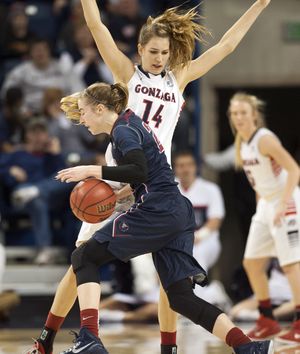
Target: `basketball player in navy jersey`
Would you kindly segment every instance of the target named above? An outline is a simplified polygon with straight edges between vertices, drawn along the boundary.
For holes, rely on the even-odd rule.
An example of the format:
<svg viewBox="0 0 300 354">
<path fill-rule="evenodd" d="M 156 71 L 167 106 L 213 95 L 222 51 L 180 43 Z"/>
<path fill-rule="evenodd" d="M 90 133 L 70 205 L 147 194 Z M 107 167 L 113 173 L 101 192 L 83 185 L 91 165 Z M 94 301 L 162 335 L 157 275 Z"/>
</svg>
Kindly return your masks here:
<svg viewBox="0 0 300 354">
<path fill-rule="evenodd" d="M 270 0 L 257 0 L 225 34 L 218 43 L 194 60 L 192 58 L 196 40 L 201 42 L 204 35 L 209 32 L 199 24 L 199 17 L 194 9 L 184 13 L 175 8 L 166 10 L 163 14 L 155 18 L 149 17 L 146 23 L 142 28 L 139 37 L 138 50 L 141 60 L 141 65 L 137 66 L 119 50 L 106 26 L 102 23 L 97 5 L 95 0 L 81 0 L 87 24 L 91 31 L 101 56 L 113 75 L 115 82 L 121 82 L 127 85 L 129 90 L 128 106 L 152 128 L 164 147 L 169 163 L 171 159 L 171 146 L 173 134 L 184 102 L 183 93 L 188 83 L 201 77 L 231 53 L 238 45 L 262 11 L 269 4 Z M 70 267 L 58 287 L 55 298 L 40 336 L 34 346 L 33 350 L 37 350 L 42 354 L 52 354 L 53 342 L 56 334 L 75 301 L 76 294 L 75 277 Z M 167 298 L 162 288 L 160 295 L 159 308 L 158 312 L 161 334 L 161 348 L 162 354 L 176 354 L 176 314 L 170 310 Z M 103 224 L 92 225 L 87 223 L 83 223 L 76 244 L 77 245 L 88 240 Z M 108 165 L 113 165 L 110 146 L 106 155 L 106 161 Z M 127 194 L 123 191 L 117 194 L 119 199 Z"/>
<path fill-rule="evenodd" d="M 56 178 L 64 182 L 75 182 L 91 177 L 115 181 L 130 183 L 136 201 L 130 209 L 122 213 L 94 234 L 93 237 L 76 249 L 71 256 L 72 267 L 76 277 L 78 298 L 80 306 L 81 329 L 73 347 L 62 353 L 108 354 L 98 336 L 98 309 L 100 298 L 100 290 L 99 267 L 113 260 L 118 259 L 125 262 L 141 254 L 152 253 L 155 266 L 172 309 L 198 324 L 224 341 L 238 354 L 267 354 L 274 353 L 272 341 L 252 342 L 240 329 L 236 327 L 222 311 L 193 294 L 193 284 L 205 285 L 206 281 L 206 273 L 192 255 L 194 239 L 195 220 L 192 204 L 179 191 L 162 146 L 148 125 L 144 122 L 129 109 L 123 111 L 127 105 L 128 91 L 125 85 L 120 83 L 112 85 L 97 82 L 83 91 L 78 101 L 78 105 L 81 115 L 80 123 L 85 125 L 93 135 L 104 133 L 109 134 L 112 142 L 112 154 L 118 166 L 79 166 L 59 171 Z"/>
</svg>

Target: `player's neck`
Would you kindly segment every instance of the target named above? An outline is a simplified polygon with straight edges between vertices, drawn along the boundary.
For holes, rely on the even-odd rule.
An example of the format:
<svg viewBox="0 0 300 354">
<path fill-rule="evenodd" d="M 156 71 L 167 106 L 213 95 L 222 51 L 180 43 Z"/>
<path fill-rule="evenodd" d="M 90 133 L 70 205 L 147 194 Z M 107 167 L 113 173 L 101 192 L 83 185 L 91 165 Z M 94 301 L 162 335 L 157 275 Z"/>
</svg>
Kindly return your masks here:
<svg viewBox="0 0 300 354">
<path fill-rule="evenodd" d="M 248 142 L 253 136 L 256 132 L 258 128 L 256 127 L 252 127 L 254 128 L 251 128 L 246 131 L 240 132 L 240 135 L 245 142 Z"/>
</svg>

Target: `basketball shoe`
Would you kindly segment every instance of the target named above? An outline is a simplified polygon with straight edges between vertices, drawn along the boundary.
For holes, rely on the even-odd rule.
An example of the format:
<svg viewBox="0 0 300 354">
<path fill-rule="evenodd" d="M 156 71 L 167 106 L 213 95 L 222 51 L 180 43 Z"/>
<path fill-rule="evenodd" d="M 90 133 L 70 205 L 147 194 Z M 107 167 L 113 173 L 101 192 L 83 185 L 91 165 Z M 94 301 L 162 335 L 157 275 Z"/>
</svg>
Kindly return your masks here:
<svg viewBox="0 0 300 354">
<path fill-rule="evenodd" d="M 77 333 L 73 332 L 75 335 L 74 344 L 75 342 L 74 346 L 60 353 L 61 354 L 109 354 L 105 348 L 101 340 L 92 333 L 85 327 L 80 328 L 79 336 Z"/>
<path fill-rule="evenodd" d="M 277 337 L 276 340 L 277 341 L 284 343 L 299 343 L 300 345 L 300 320 L 298 320 L 293 322 L 292 327 L 288 332 L 284 334 Z"/>
<path fill-rule="evenodd" d="M 177 354 L 177 345 L 165 345 L 161 344 L 161 354 Z"/>
<path fill-rule="evenodd" d="M 272 354 L 274 353 L 274 349 L 273 342 L 268 340 L 266 341 L 254 341 L 243 345 L 237 346 L 239 347 L 234 348 L 234 353 L 237 354 Z"/>
<path fill-rule="evenodd" d="M 281 331 L 281 327 L 277 321 L 266 317 L 262 315 L 261 315 L 256 322 L 256 324 L 254 328 L 248 333 L 247 334 L 251 339 L 258 340 L 265 339 L 273 336 L 277 334 Z"/>
</svg>

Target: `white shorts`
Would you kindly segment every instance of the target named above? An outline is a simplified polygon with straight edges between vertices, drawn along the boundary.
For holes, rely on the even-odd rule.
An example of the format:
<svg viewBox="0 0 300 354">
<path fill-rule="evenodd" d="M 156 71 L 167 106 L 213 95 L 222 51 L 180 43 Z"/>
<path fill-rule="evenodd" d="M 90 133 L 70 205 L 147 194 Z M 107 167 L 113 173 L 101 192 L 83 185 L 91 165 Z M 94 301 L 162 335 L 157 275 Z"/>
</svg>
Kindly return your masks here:
<svg viewBox="0 0 300 354">
<path fill-rule="evenodd" d="M 250 259 L 270 257 L 277 257 L 280 265 L 283 266 L 300 261 L 300 237 L 299 233 L 300 225 L 300 193 L 299 188 L 296 188 L 293 194 L 293 200 L 288 209 L 281 226 L 275 226 L 273 222 L 276 208 L 280 200 L 278 199 L 270 201 L 261 198 L 258 202 L 256 212 L 252 219 L 245 252 L 244 257 L 246 259 Z"/>
<path fill-rule="evenodd" d="M 76 242 L 76 247 L 78 247 L 83 243 L 87 241 L 93 236 L 95 232 L 99 230 L 103 227 L 109 222 L 113 220 L 116 216 L 120 214 L 119 212 L 114 212 L 109 218 L 99 223 L 91 224 L 86 222 L 82 222 L 81 228 L 78 235 Z"/>
</svg>

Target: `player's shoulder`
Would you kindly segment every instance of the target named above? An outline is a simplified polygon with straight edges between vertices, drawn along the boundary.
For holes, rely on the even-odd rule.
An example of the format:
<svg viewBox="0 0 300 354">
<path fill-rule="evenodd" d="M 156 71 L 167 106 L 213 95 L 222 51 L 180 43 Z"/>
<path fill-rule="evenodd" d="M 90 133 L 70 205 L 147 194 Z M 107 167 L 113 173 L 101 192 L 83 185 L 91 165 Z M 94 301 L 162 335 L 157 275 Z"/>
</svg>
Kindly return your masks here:
<svg viewBox="0 0 300 354">
<path fill-rule="evenodd" d="M 269 136 L 270 137 L 276 137 L 276 136 L 272 131 L 265 127 L 262 127 L 258 129 L 255 134 L 253 138 L 253 141 L 259 141 L 261 138 Z"/>
</svg>

